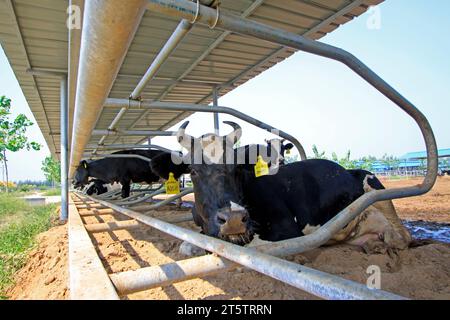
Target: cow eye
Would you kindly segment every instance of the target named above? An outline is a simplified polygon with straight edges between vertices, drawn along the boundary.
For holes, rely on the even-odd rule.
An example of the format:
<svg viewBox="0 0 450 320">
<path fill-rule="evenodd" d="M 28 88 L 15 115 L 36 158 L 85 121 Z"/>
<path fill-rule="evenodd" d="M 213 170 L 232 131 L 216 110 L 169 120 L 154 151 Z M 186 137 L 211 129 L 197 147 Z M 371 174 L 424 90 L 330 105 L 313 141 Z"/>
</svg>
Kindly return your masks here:
<svg viewBox="0 0 450 320">
<path fill-rule="evenodd" d="M 193 169 L 191 169 L 190 175 L 192 176 L 196 176 L 197 174 L 197 172 Z"/>
</svg>

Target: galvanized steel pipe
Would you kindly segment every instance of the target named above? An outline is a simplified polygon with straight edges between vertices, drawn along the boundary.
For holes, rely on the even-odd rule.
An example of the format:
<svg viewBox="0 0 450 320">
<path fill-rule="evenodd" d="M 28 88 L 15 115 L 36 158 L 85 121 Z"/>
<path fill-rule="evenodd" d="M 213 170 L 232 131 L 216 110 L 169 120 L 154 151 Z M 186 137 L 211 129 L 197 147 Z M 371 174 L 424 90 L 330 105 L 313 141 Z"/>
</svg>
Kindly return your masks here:
<svg viewBox="0 0 450 320">
<path fill-rule="evenodd" d="M 147 84 L 155 75 L 170 55 L 175 49 L 188 32 L 192 29 L 192 24 L 186 20 L 182 20 L 174 31 L 169 39 L 155 58 L 143 77 L 138 84 L 134 90 L 131 94 L 130 98 L 135 100 L 140 98 L 142 92 Z"/>
<path fill-rule="evenodd" d="M 145 0 L 90 0 L 85 2 L 78 74 L 72 141 L 70 169 L 69 177 L 72 177 L 78 164 L 81 159 L 84 149 L 90 138 L 102 109 L 105 100 L 109 93 L 142 17 L 145 11 Z"/>
<path fill-rule="evenodd" d="M 69 157 L 69 120 L 68 99 L 68 95 L 67 76 L 64 76 L 60 81 L 60 126 L 61 130 L 60 139 L 60 156 L 61 190 L 61 202 L 60 221 L 67 221 L 69 212 L 69 181 L 68 177 Z"/>
<path fill-rule="evenodd" d="M 317 296 L 327 299 L 404 299 L 403 297 L 387 292 L 379 290 L 372 290 L 361 284 L 347 280 L 297 264 L 261 253 L 256 250 L 242 247 L 214 238 L 203 235 L 188 229 L 182 228 L 142 214 L 113 204 L 86 196 L 87 198 L 109 207 L 127 216 L 177 238 L 191 243 L 208 251 L 213 252 L 227 259 L 276 279 Z"/>
<path fill-rule="evenodd" d="M 154 149 L 163 151 L 168 152 L 172 152 L 172 150 L 156 145 L 152 144 L 145 144 L 147 145 L 139 144 L 113 144 L 111 145 L 88 145 L 86 146 L 86 150 L 99 148 L 97 149 L 102 150 L 112 150 L 133 149 Z"/>
<path fill-rule="evenodd" d="M 105 135 L 109 135 L 113 136 L 117 135 L 126 136 L 175 136 L 176 132 L 170 131 L 166 131 L 144 130 L 93 130 L 92 132 L 92 136 Z"/>
<path fill-rule="evenodd" d="M 432 129 L 427 119 L 415 106 L 352 54 L 340 48 L 306 38 L 300 35 L 273 27 L 251 20 L 245 19 L 222 10 L 216 23 L 217 11 L 201 4 L 198 13 L 196 3 L 185 0 L 148 0 L 148 10 L 180 18 L 192 20 L 195 16 L 199 23 L 209 25 L 216 24 L 217 28 L 234 32 L 279 44 L 342 62 L 359 75 L 403 110 L 416 121 L 424 137 L 427 151 L 427 173 L 422 185 L 406 188 L 386 190 L 370 196 L 372 203 L 376 201 L 419 195 L 428 192 L 433 186 L 436 180 L 438 167 L 437 146 Z"/>
<path fill-rule="evenodd" d="M 215 113 L 223 113 L 228 114 L 254 125 L 288 140 L 292 142 L 298 150 L 300 156 L 302 160 L 306 160 L 307 158 L 303 147 L 299 141 L 294 137 L 281 130 L 278 129 L 234 109 L 222 106 L 211 106 L 194 104 L 163 102 L 143 100 L 144 101 L 130 101 L 130 108 L 138 108 L 155 109 L 170 110 L 189 111 Z M 105 103 L 105 107 L 121 107 L 124 103 L 128 103 L 128 99 L 122 99 L 108 98 Z"/>
</svg>

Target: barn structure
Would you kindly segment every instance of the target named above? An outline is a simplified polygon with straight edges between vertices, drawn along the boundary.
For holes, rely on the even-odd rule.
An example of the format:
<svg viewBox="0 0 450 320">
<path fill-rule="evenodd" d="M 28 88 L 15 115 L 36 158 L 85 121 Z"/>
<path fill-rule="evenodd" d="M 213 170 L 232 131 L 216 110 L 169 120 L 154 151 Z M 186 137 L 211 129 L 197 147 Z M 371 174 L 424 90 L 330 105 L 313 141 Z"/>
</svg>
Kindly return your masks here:
<svg viewBox="0 0 450 320">
<path fill-rule="evenodd" d="M 0 41 L 53 156 L 62 161 L 62 220 L 69 219 L 70 248 L 70 289 L 73 298 L 117 298 L 119 293 L 167 284 L 216 272 L 220 269 L 233 269 L 237 263 L 324 298 L 402 298 L 379 290 L 369 290 L 364 286 L 274 257 L 302 252 L 321 245 L 362 211 L 376 201 L 422 194 L 430 190 L 436 180 L 437 164 L 436 143 L 429 123 L 419 110 L 355 57 L 344 50 L 316 41 L 369 9 L 370 5 L 378 5 L 382 0 L 152 0 L 70 0 L 0 0 Z M 267 130 L 274 128 L 235 109 L 219 106 L 218 98 L 293 54 L 297 49 L 344 63 L 413 118 L 423 134 L 427 148 L 428 168 L 423 184 L 409 188 L 373 191 L 360 198 L 331 221 L 309 236 L 274 244 L 255 250 L 240 247 L 183 229 L 173 224 L 149 217 L 117 203 L 68 193 L 69 181 L 80 160 L 104 154 L 111 150 L 136 147 L 154 136 L 173 135 L 166 130 L 194 112 L 227 113 Z M 106 275 L 86 232 L 130 227 L 138 221 L 217 254 L 182 261 L 127 275 Z M 116 226 L 84 226 L 78 212 L 82 208 L 117 211 L 133 219 Z M 303 159 L 305 154 L 300 141 L 280 130 L 280 135 L 294 143 Z"/>
</svg>

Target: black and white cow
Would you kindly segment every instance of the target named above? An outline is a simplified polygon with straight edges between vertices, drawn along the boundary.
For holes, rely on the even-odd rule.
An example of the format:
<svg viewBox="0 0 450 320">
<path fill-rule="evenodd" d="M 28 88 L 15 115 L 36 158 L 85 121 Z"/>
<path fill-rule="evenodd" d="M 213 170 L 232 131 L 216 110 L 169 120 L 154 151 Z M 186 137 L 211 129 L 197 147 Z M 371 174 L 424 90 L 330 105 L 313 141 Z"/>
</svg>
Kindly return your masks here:
<svg viewBox="0 0 450 320">
<path fill-rule="evenodd" d="M 153 173 L 148 162 L 138 158 L 106 158 L 88 162 L 83 160 L 80 163 L 76 171 L 73 183 L 75 188 L 86 185 L 88 182 L 90 177 L 98 179 L 108 183 L 120 183 L 122 186 L 121 198 L 127 198 L 130 194 L 130 184 L 144 182 L 151 184 L 160 180 L 159 176 Z M 151 159 L 154 157 L 164 153 L 164 151 L 156 150 L 126 150 L 117 152 L 113 154 L 134 154 L 146 157 Z"/>
<path fill-rule="evenodd" d="M 295 146 L 291 143 L 286 143 L 285 139 L 274 138 L 276 139 L 266 139 L 267 148 L 270 150 L 274 150 L 279 154 L 279 158 L 278 161 L 279 165 L 283 165 L 286 164 L 285 157 L 286 152 L 290 152 L 294 147 Z"/>
<path fill-rule="evenodd" d="M 109 190 L 108 189 L 105 185 L 107 184 L 106 182 L 98 179 L 94 179 L 89 181 L 90 186 L 87 188 L 86 193 L 88 195 L 94 195 L 92 194 L 100 195 L 105 193 Z"/>
<path fill-rule="evenodd" d="M 178 130 L 178 141 L 189 150 L 188 158 L 202 157 L 210 159 L 209 163 L 190 163 L 191 176 L 194 186 L 195 201 L 194 220 L 202 229 L 203 233 L 241 245 L 249 243 L 256 232 L 262 240 L 278 241 L 309 234 L 313 232 L 366 192 L 375 189 L 383 189 L 381 183 L 370 172 L 356 171 L 348 171 L 336 163 L 326 160 L 308 160 L 280 166 L 276 173 L 256 178 L 253 164 L 243 164 L 225 162 L 228 153 L 237 153 L 236 149 L 227 147 L 211 156 L 209 151 L 198 147 L 205 145 L 198 139 L 185 134 L 186 123 Z M 345 242 L 361 246 L 369 252 L 381 248 L 405 249 L 409 244 L 411 238 L 407 230 L 402 226 L 393 206 L 389 200 L 379 207 L 372 206 L 331 239 L 330 243 Z M 225 137 L 208 138 L 214 141 L 220 149 L 220 144 L 224 145 L 229 136 L 236 136 L 236 131 Z M 222 160 L 216 157 L 222 152 Z M 384 210 L 388 207 L 393 210 Z"/>
</svg>

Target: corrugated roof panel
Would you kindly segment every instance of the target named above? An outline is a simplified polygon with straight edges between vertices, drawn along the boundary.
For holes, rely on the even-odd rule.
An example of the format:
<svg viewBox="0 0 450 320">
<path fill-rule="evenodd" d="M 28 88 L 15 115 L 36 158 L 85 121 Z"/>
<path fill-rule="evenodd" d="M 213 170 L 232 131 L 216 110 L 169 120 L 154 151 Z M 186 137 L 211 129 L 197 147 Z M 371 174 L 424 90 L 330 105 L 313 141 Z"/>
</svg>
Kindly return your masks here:
<svg viewBox="0 0 450 320">
<path fill-rule="evenodd" d="M 199 25 L 195 25 L 143 91 L 142 98 L 168 101 L 198 103 L 210 103 L 213 84 L 233 83 L 236 87 L 293 54 L 295 50 L 264 41 Z M 59 80 L 32 76 L 26 73 L 27 68 L 67 70 L 68 31 L 65 25 L 68 0 L 0 0 L 0 40 L 33 113 L 53 154 L 59 154 Z M 378 4 L 383 0 L 366 0 L 350 9 L 346 7 L 357 2 L 349 0 L 265 0 L 258 6 L 252 0 L 227 0 L 220 3 L 220 10 L 230 10 L 235 14 L 241 15 L 245 12 L 248 18 L 300 34 L 308 33 L 310 38 L 317 39 L 367 10 L 368 6 Z M 110 97 L 127 98 L 179 23 L 176 19 L 146 11 L 110 93 Z M 121 129 L 166 129 L 191 114 L 191 112 L 130 110 L 117 125 Z M 105 109 L 101 112 L 96 129 L 106 129 L 114 118 L 118 109 Z M 139 141 L 143 137 L 124 137 L 108 136 L 105 143 L 119 142 L 132 143 Z M 227 87 L 220 92 L 224 95 L 235 87 Z M 97 143 L 101 137 L 94 136 L 89 144 Z M 209 0 L 202 0 L 202 3 L 209 3 Z M 323 21 L 328 19 L 327 23 L 322 25 Z"/>
</svg>

